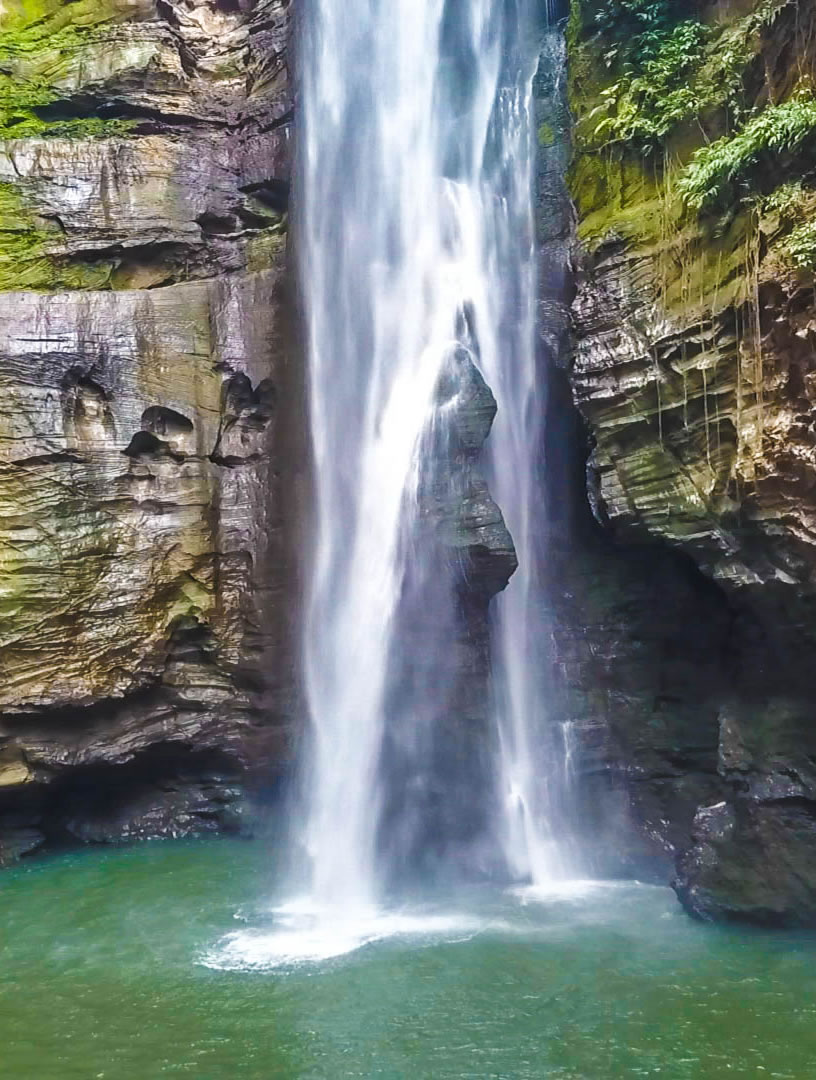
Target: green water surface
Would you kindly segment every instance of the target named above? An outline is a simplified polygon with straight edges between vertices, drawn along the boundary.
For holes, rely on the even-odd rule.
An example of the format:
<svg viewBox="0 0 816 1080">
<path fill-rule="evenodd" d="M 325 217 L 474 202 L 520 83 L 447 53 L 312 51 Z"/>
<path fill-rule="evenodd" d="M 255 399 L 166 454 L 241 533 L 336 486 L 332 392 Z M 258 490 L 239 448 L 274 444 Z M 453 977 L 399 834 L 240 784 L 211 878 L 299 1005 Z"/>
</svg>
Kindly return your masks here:
<svg viewBox="0 0 816 1080">
<path fill-rule="evenodd" d="M 816 937 L 754 932 L 698 925 L 681 914 L 670 891 L 634 885 L 595 888 L 584 895 L 525 903 L 512 895 L 478 892 L 450 901 L 459 913 L 468 905 L 471 922 L 465 929 L 388 938 L 331 960 L 256 972 L 213 970 L 200 963 L 249 911 L 250 924 L 274 886 L 263 845 L 224 840 L 193 843 L 159 843 L 119 850 L 91 850 L 28 864 L 0 876 L 0 1079 L 5 1080 L 153 1080 L 164 1077 L 228 1080 L 379 1078 L 398 1080 L 465 1078 L 600 1080 L 627 1077 L 716 1080 L 744 1077 L 816 1080 Z"/>
</svg>

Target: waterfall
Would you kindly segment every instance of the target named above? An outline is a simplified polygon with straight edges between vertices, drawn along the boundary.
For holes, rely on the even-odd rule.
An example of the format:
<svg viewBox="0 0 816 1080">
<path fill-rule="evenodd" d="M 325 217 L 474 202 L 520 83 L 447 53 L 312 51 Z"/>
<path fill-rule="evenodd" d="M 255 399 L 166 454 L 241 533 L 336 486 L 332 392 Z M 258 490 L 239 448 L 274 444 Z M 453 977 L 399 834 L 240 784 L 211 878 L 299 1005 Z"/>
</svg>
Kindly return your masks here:
<svg viewBox="0 0 816 1080">
<path fill-rule="evenodd" d="M 538 89 L 546 104 L 535 148 L 531 132 L 536 125 L 532 88 L 533 71 L 501 97 L 502 154 L 495 164 L 494 186 L 505 193 L 490 228 L 489 269 L 493 310 L 486 322 L 495 337 L 489 348 L 483 348 L 483 369 L 499 405 L 489 444 L 491 489 L 504 514 L 519 555 L 519 569 L 493 607 L 493 676 L 498 734 L 501 805 L 500 838 L 511 875 L 538 887 L 564 878 L 568 870 L 560 809 L 567 789 L 565 744 L 548 714 L 549 676 L 547 660 L 550 632 L 545 575 L 547 560 L 548 530 L 544 512 L 544 446 L 547 380 L 544 366 L 556 359 L 565 318 L 563 276 L 567 263 L 562 216 L 569 200 L 563 189 L 565 146 L 559 135 L 559 109 L 566 107 L 562 78 L 566 69 L 563 36 L 554 22 L 557 2 L 549 0 L 537 74 L 547 85 Z M 552 207 L 533 206 L 532 194 L 537 156 Z M 536 266 L 543 253 L 548 262 L 538 274 Z"/>
<path fill-rule="evenodd" d="M 300 258 L 307 331 L 315 512 L 305 614 L 303 677 L 312 728 L 305 779 L 305 849 L 309 905 L 319 916 L 373 913 L 382 902 L 389 864 L 405 862 L 444 817 L 445 783 L 430 792 L 420 764 L 433 739 L 429 726 L 445 722 L 433 697 L 445 699 L 447 634 L 457 621 L 456 565 L 440 556 L 428 527 L 428 500 L 445 483 L 454 491 L 458 479 L 444 459 L 459 400 L 486 394 L 481 374 L 498 399 L 499 416 L 489 442 L 492 483 L 522 552 L 532 552 L 537 391 L 534 358 L 535 266 L 531 197 L 533 158 L 531 91 L 537 53 L 530 0 L 309 0 L 303 20 Z M 527 851 L 535 845 L 536 805 L 524 725 L 540 718 L 539 686 L 519 669 L 532 663 L 534 621 L 524 611 L 536 602 L 534 569 L 530 565 L 500 607 L 496 635 L 504 777 L 524 805 Z M 405 792 L 395 800 L 388 783 L 399 772 Z"/>
</svg>

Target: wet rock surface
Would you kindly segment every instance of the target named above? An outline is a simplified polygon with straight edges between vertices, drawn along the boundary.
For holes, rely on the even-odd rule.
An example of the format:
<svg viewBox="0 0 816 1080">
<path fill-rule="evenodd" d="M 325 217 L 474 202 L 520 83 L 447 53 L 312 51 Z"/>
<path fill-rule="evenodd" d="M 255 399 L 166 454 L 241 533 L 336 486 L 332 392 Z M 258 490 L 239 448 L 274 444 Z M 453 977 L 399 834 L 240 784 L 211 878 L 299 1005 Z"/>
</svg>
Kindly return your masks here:
<svg viewBox="0 0 816 1080">
<path fill-rule="evenodd" d="M 490 494 L 481 463 L 482 451 L 498 409 L 494 397 L 475 365 L 467 349 L 461 347 L 453 351 L 437 389 L 437 410 L 432 429 L 426 435 L 425 457 L 430 463 L 419 490 L 420 514 L 435 533 L 440 546 L 461 563 L 461 576 L 467 582 L 465 591 L 479 595 L 485 601 L 504 588 L 517 566 L 515 548 L 499 508 Z"/>
<path fill-rule="evenodd" d="M 122 2 L 94 7 L 79 0 L 71 5 L 7 6 L 0 29 L 5 78 L 29 98 L 5 113 L 0 152 L 0 398 L 0 863 L 66 839 L 92 841 L 237 828 L 247 785 L 254 774 L 272 784 L 286 761 L 293 690 L 285 598 L 289 573 L 283 528 L 287 463 L 279 447 L 288 419 L 286 239 L 291 101 L 287 67 L 288 5 L 280 0 L 246 4 Z M 46 87 L 30 108 L 30 86 Z"/>
<path fill-rule="evenodd" d="M 812 273 L 784 262 L 785 227 L 762 199 L 782 183 L 812 187 L 809 160 L 782 158 L 718 218 L 685 212 L 672 192 L 678 173 L 612 148 L 608 168 L 589 153 L 577 154 L 570 181 L 579 216 L 576 256 L 575 351 L 568 379 L 585 428 L 574 428 L 575 445 L 587 446 L 586 488 L 594 520 L 578 507 L 564 531 L 578 557 L 562 562 L 566 587 L 556 599 L 562 621 L 555 635 L 564 692 L 581 733 L 583 774 L 600 807 L 618 805 L 617 824 L 599 833 L 606 853 L 630 846 L 633 865 L 653 866 L 664 881 L 674 876 L 680 899 L 695 916 L 784 925 L 816 924 L 813 707 L 814 695 L 814 474 L 811 387 L 816 351 Z M 779 4 L 760 32 L 748 37 L 744 92 L 757 112 L 793 93 L 792 56 L 799 72 L 813 71 L 812 12 L 800 24 L 793 5 Z M 588 24 L 574 39 L 573 101 L 580 139 L 592 138 L 589 111 L 610 76 L 598 61 L 599 32 Z M 699 4 L 686 14 L 703 19 L 711 34 L 745 33 L 746 6 Z M 719 113 L 673 134 L 668 148 L 682 166 L 702 140 L 721 136 Z M 596 820 L 614 820 L 610 810 L 598 810 Z"/>
<path fill-rule="evenodd" d="M 482 466 L 482 453 L 496 414 L 496 402 L 466 347 L 453 347 L 436 389 L 436 409 L 426 434 L 418 493 L 418 519 L 410 542 L 422 547 L 423 558 L 408 566 L 397 614 L 399 648 L 390 663 L 389 721 L 381 766 L 389 781 L 384 785 L 381 839 L 392 883 L 466 878 L 488 870 L 481 848 L 495 814 L 494 740 L 490 682 L 490 600 L 505 587 L 518 564 L 514 545 L 500 510 L 490 494 Z"/>
</svg>

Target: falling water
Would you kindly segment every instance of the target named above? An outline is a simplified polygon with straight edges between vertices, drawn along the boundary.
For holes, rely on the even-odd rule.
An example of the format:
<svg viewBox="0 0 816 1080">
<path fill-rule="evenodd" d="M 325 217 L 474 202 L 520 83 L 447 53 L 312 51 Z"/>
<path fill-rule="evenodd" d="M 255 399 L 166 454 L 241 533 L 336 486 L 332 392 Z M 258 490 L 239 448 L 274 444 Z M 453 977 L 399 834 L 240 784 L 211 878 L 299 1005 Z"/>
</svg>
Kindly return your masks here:
<svg viewBox="0 0 816 1080">
<path fill-rule="evenodd" d="M 500 502 L 505 498 L 523 547 L 527 543 L 532 478 L 528 426 L 517 426 L 520 412 L 535 406 L 533 339 L 535 273 L 533 261 L 531 87 L 537 53 L 527 0 L 310 0 L 304 17 L 301 172 L 302 198 L 301 261 L 308 331 L 309 385 L 315 478 L 314 546 L 305 615 L 304 682 L 313 729 L 306 780 L 306 848 L 309 904 L 318 917 L 372 913 L 382 901 L 386 832 L 417 832 L 405 809 L 393 809 L 386 760 L 391 725 L 401 716 L 401 741 L 412 740 L 414 774 L 430 716 L 440 719 L 429 695 L 444 694 L 431 661 L 446 649 L 445 632 L 454 622 L 455 588 L 422 530 L 423 506 L 454 395 L 440 390 L 453 375 L 474 386 L 483 374 L 509 412 L 492 437 L 492 467 Z M 405 597 L 420 582 L 426 618 L 403 640 Z M 518 677 L 503 680 L 513 714 L 538 715 Z M 514 657 L 512 636 L 498 633 L 502 670 L 530 661 L 530 641 Z M 503 611 L 502 626 L 517 616 L 531 595 L 528 577 Z M 394 672 L 409 649 L 421 655 L 395 693 Z M 519 776 L 518 792 L 532 806 L 532 777 Z M 518 759 L 519 735 L 513 727 L 513 753 Z M 411 783 L 421 789 L 425 778 L 412 774 Z"/>
<path fill-rule="evenodd" d="M 507 90 L 500 100 L 504 137 L 495 186 L 505 193 L 490 222 L 486 265 L 490 280 L 492 347 L 482 349 L 484 372 L 498 402 L 498 415 L 489 441 L 492 491 L 503 511 L 519 555 L 519 569 L 494 606 L 494 688 L 500 745 L 499 756 L 503 816 L 499 824 L 510 873 L 537 886 L 549 885 L 568 873 L 559 809 L 566 792 L 564 746 L 548 713 L 547 643 L 550 633 L 545 579 L 548 537 L 544 512 L 544 437 L 546 380 L 542 367 L 553 360 L 565 314 L 562 276 L 567 263 L 562 240 L 546 236 L 542 274 L 536 273 L 544 238 L 535 229 L 564 234 L 557 221 L 568 201 L 562 197 L 564 145 L 558 134 L 558 111 L 565 101 L 561 81 L 565 68 L 562 34 L 549 18 L 541 44 L 537 75 L 528 69 L 526 80 Z M 536 165 L 546 177 L 546 196 L 553 205 L 534 208 L 531 196 Z M 535 75 L 546 83 L 544 116 L 535 117 L 531 82 Z M 546 13 L 551 17 L 559 5 L 552 1 Z M 542 123 L 533 139 L 537 119 Z"/>
</svg>

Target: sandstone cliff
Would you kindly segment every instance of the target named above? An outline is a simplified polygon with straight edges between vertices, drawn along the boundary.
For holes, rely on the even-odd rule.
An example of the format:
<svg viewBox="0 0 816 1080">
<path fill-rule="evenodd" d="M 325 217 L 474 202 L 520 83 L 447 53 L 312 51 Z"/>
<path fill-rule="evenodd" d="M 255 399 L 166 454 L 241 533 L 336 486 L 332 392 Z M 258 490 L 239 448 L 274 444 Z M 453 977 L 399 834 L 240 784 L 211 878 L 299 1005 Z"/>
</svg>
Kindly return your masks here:
<svg viewBox="0 0 816 1080">
<path fill-rule="evenodd" d="M 287 396 L 285 261 L 291 104 L 287 54 L 288 0 L 71 0 L 9 0 L 0 17 L 0 728 L 0 862 L 49 842 L 186 832 L 239 824 L 241 790 L 233 780 L 252 763 L 266 767 L 283 757 L 291 679 L 285 638 L 282 474 L 299 464 L 277 451 L 293 407 Z"/>
<path fill-rule="evenodd" d="M 651 855 L 676 860 L 678 894 L 694 914 L 776 923 L 816 922 L 816 625 L 816 430 L 814 426 L 816 225 L 816 10 L 811 3 L 783 0 L 642 4 L 574 0 L 569 32 L 575 152 L 570 181 L 578 219 L 575 348 L 569 379 L 589 437 L 588 486 L 595 522 L 574 508 L 570 527 L 580 557 L 564 560 L 569 586 L 560 593 L 558 644 L 567 705 L 581 717 L 586 784 L 609 809 L 609 775 L 620 797 L 619 828 L 607 831 L 605 844 L 628 835 L 635 866 Z"/>
</svg>

